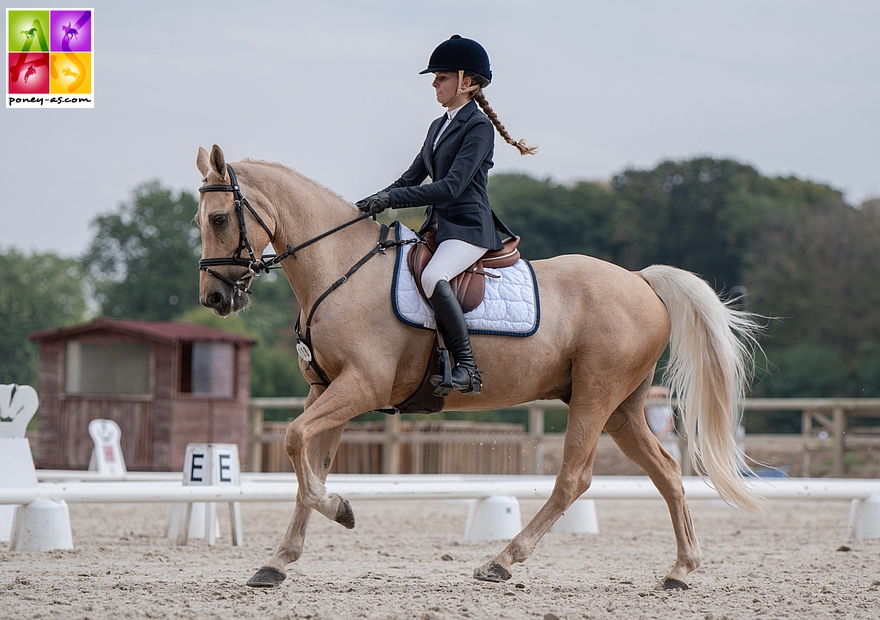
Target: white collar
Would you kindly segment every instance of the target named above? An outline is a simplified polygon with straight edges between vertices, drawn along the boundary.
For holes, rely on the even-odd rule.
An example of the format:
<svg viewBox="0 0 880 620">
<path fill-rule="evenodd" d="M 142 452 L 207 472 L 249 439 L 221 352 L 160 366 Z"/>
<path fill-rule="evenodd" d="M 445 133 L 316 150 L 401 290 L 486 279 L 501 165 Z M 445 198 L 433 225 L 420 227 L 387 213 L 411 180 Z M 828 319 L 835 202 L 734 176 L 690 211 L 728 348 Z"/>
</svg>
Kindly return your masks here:
<svg viewBox="0 0 880 620">
<path fill-rule="evenodd" d="M 468 101 L 456 108 L 451 110 L 447 110 L 447 121 L 451 121 L 455 116 L 469 101 Z"/>
<path fill-rule="evenodd" d="M 469 102 L 466 103 L 456 108 L 451 110 L 447 110 L 446 115 L 446 119 L 440 128 L 435 137 L 433 144 L 433 148 L 436 149 L 437 144 L 441 136 L 446 130 L 449 126 L 457 113 Z"/>
</svg>

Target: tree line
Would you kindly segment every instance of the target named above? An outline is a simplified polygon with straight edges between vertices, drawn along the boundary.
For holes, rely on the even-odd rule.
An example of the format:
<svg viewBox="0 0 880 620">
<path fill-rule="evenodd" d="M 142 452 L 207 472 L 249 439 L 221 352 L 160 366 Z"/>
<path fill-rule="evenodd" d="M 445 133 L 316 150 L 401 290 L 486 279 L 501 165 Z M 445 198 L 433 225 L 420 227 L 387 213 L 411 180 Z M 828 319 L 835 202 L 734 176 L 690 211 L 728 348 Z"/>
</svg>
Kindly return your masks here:
<svg viewBox="0 0 880 620">
<path fill-rule="evenodd" d="M 522 256 L 531 260 L 569 253 L 589 254 L 637 271 L 651 264 L 670 264 L 700 274 L 724 298 L 747 291 L 740 301 L 766 322 L 751 395 L 770 397 L 880 397 L 880 198 L 851 206 L 835 188 L 793 177 L 768 177 L 738 161 L 705 157 L 681 161 L 666 161 L 649 170 L 625 169 L 606 182 L 561 183 L 520 174 L 491 175 L 488 190 L 493 209 L 521 239 Z M 308 389 L 296 365 L 294 322 L 299 308 L 287 282 L 274 274 L 260 278 L 254 286 L 255 298 L 248 311 L 225 320 L 198 306 L 199 233 L 192 220 L 198 202 L 192 193 L 171 191 L 154 180 L 135 188 L 128 200 L 92 221 L 93 239 L 82 258 L 63 258 L 50 253 L 27 255 L 13 249 L 0 251 L 0 260 L 6 279 L 0 293 L 0 382 L 36 383 L 36 349 L 26 336 L 36 330 L 62 326 L 101 316 L 155 320 L 185 319 L 243 333 L 260 341 L 253 354 L 252 394 L 262 396 L 302 395 Z M 412 227 L 418 226 L 422 211 L 411 209 L 381 217 L 399 217 Z"/>
</svg>

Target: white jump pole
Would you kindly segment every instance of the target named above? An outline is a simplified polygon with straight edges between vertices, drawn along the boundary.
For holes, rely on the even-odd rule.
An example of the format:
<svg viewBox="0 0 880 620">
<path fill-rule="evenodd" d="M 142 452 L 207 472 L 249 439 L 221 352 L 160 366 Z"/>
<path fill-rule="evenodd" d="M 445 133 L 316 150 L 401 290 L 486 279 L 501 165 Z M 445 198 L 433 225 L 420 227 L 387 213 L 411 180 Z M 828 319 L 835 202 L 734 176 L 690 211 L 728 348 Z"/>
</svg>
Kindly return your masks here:
<svg viewBox="0 0 880 620">
<path fill-rule="evenodd" d="M 556 483 L 553 476 L 404 475 L 390 476 L 353 475 L 330 475 L 327 480 L 327 489 L 351 500 L 428 499 L 476 499 L 469 512 L 465 536 L 469 540 L 510 538 L 520 529 L 517 499 L 546 499 Z M 28 504 L 35 506 L 70 503 L 210 502 L 257 502 L 296 501 L 297 486 L 292 476 L 264 474 L 240 486 L 223 485 L 185 486 L 179 482 L 85 482 L 41 483 L 34 487 L 0 488 L 0 504 Z M 869 532 L 862 523 L 866 517 L 856 507 L 876 505 L 865 499 L 880 495 L 880 480 L 800 479 L 753 480 L 748 483 L 758 495 L 770 499 L 827 500 L 853 500 L 850 524 L 850 532 Z M 573 507 L 590 503 L 596 499 L 659 499 L 660 495 L 647 477 L 594 477 L 592 486 Z M 698 477 L 689 477 L 682 480 L 686 495 L 691 499 L 718 499 L 718 493 Z M 594 532 L 589 519 L 581 519 L 577 529 L 567 529 L 564 522 L 556 531 Z M 54 527 L 62 534 L 69 529 L 69 520 L 66 527 Z M 871 537 L 870 533 L 856 533 L 856 537 Z M 505 520 L 502 528 L 498 521 L 499 514 Z M 496 523 L 487 525 L 483 516 Z"/>
<path fill-rule="evenodd" d="M 70 503 L 193 502 L 257 502 L 296 501 L 297 484 L 289 479 L 284 482 L 246 482 L 239 486 L 183 486 L 178 482 L 88 482 L 42 483 L 35 487 L 19 488 L 0 488 L 0 504 L 26 504 L 39 499 L 63 500 Z M 387 481 L 378 476 L 365 476 L 366 480 L 358 480 L 359 476 L 329 475 L 326 484 L 328 491 L 337 493 L 348 499 L 368 500 L 397 499 L 477 499 L 493 496 L 512 496 L 522 499 L 547 499 L 555 482 L 554 476 L 514 476 L 504 477 L 460 476 L 434 478 L 430 475 L 396 476 Z M 759 496 L 769 499 L 843 500 L 862 499 L 880 495 L 880 479 L 775 479 L 771 482 L 757 479 L 750 485 Z M 659 499 L 660 495 L 647 477 L 596 476 L 590 489 L 581 497 L 588 499 Z M 717 492 L 697 477 L 687 477 L 682 481 L 688 499 L 719 499 Z"/>
</svg>

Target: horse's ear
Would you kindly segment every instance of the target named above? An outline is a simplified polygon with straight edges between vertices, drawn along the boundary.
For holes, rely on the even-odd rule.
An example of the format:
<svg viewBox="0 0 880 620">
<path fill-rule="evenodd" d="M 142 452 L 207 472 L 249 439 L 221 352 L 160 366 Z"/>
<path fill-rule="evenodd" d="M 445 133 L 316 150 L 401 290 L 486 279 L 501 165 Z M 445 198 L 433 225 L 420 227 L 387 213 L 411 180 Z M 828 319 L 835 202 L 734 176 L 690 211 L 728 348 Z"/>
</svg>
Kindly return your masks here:
<svg viewBox="0 0 880 620">
<path fill-rule="evenodd" d="M 198 170 L 199 170 L 204 178 L 206 178 L 208 174 L 210 165 L 209 160 L 209 156 L 207 152 L 204 148 L 200 146 L 199 148 L 196 162 Z"/>
<path fill-rule="evenodd" d="M 223 178 L 226 176 L 227 172 L 224 154 L 218 145 L 214 144 L 212 148 L 210 158 L 211 165 L 215 172 Z"/>
</svg>

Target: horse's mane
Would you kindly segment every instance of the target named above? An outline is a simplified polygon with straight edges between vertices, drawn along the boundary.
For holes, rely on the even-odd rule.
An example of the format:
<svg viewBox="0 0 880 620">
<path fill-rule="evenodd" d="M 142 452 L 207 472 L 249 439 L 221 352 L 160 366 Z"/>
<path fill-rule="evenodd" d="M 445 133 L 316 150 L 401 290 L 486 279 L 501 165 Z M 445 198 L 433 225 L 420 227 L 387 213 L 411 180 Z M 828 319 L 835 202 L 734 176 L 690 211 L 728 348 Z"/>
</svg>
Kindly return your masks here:
<svg viewBox="0 0 880 620">
<path fill-rule="evenodd" d="M 244 158 L 242 162 L 281 170 L 310 185 L 316 190 L 346 203 L 346 204 L 352 203 L 336 192 L 311 178 L 301 173 L 297 170 L 285 164 L 265 160 L 249 158 Z"/>
</svg>

